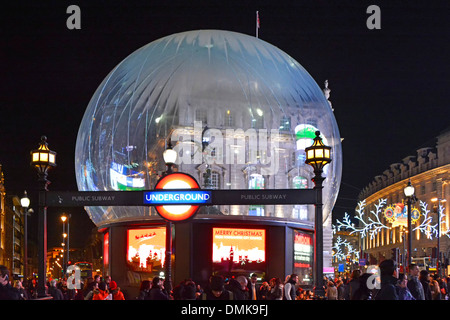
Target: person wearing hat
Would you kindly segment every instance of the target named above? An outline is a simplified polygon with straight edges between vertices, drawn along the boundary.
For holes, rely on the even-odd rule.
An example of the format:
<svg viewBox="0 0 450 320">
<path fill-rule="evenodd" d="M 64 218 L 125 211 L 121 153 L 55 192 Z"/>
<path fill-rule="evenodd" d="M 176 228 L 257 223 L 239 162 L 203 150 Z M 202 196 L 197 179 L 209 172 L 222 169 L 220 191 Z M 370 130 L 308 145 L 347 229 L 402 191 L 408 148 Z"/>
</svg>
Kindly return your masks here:
<svg viewBox="0 0 450 320">
<path fill-rule="evenodd" d="M 111 281 L 110 284 L 110 292 L 112 295 L 112 300 L 125 300 L 123 293 L 121 292 L 119 287 L 118 287 L 116 282 L 115 281 Z"/>
<path fill-rule="evenodd" d="M 209 288 L 204 292 L 202 296 L 202 300 L 233 300 L 233 293 L 227 290 L 225 290 L 224 285 L 224 280 L 222 276 L 211 276 L 210 281 Z"/>
</svg>

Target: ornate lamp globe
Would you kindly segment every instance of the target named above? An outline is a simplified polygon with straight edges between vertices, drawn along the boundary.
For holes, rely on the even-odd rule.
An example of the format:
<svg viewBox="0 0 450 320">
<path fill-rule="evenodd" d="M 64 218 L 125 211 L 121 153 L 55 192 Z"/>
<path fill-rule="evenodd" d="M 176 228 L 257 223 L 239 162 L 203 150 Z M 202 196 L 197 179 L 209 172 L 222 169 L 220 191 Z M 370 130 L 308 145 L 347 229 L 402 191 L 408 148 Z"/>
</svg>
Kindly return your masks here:
<svg viewBox="0 0 450 320">
<path fill-rule="evenodd" d="M 163 153 L 163 158 L 165 163 L 168 167 L 168 172 L 171 172 L 171 169 L 173 165 L 174 165 L 177 159 L 177 152 L 174 150 L 173 149 L 171 144 L 170 141 L 167 148 Z"/>
<path fill-rule="evenodd" d="M 404 189 L 404 193 L 406 197 L 412 197 L 414 195 L 415 189 L 412 185 L 410 179 L 408 183 L 408 184 Z"/>
<path fill-rule="evenodd" d="M 31 165 L 37 169 L 39 173 L 46 173 L 49 168 L 56 166 L 56 152 L 52 151 L 48 148 L 47 137 L 42 135 L 38 149 L 31 151 Z"/>
<path fill-rule="evenodd" d="M 27 192 L 25 191 L 24 190 L 24 194 L 23 196 L 20 200 L 21 206 L 26 209 L 27 208 L 28 208 L 30 204 L 30 200 L 27 196 Z"/>
<path fill-rule="evenodd" d="M 323 171 L 323 167 L 327 164 L 331 162 L 331 147 L 324 145 L 324 144 L 320 135 L 320 131 L 315 131 L 316 136 L 314 139 L 313 145 L 305 149 L 306 154 L 306 158 L 305 163 L 311 165 L 314 169 L 315 174 L 319 174 Z"/>
</svg>

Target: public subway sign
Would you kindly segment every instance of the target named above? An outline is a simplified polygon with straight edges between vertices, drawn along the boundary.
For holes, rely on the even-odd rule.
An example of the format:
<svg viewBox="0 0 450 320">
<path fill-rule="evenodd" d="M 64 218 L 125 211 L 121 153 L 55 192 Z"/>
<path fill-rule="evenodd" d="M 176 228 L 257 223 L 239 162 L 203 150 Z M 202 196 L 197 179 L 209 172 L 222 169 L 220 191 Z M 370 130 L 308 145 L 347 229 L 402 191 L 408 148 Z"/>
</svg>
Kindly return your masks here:
<svg viewBox="0 0 450 320">
<path fill-rule="evenodd" d="M 166 205 L 193 204 L 191 205 L 200 204 L 212 204 L 212 198 L 211 191 L 193 190 L 188 191 L 184 190 L 174 191 L 165 190 L 163 191 L 152 191 L 144 192 L 144 204 L 149 205 Z"/>
</svg>

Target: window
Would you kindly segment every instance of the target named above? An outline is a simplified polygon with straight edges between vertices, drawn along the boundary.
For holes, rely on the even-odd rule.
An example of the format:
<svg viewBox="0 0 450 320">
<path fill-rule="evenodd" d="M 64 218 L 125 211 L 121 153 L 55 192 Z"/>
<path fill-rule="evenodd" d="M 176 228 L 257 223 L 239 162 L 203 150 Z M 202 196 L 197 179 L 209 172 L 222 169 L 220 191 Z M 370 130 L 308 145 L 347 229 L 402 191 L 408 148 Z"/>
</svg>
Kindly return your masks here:
<svg viewBox="0 0 450 320">
<path fill-rule="evenodd" d="M 224 125 L 230 127 L 234 127 L 234 120 L 233 115 L 231 111 L 232 110 L 227 110 L 225 114 L 224 120 Z"/>
<path fill-rule="evenodd" d="M 260 174 L 251 174 L 249 180 L 249 189 L 264 189 L 264 177 Z"/>
<path fill-rule="evenodd" d="M 284 116 L 283 116 L 280 121 L 280 125 L 279 130 L 282 131 L 287 132 L 291 130 L 291 122 L 290 117 Z"/>
<path fill-rule="evenodd" d="M 196 109 L 195 114 L 195 120 L 197 121 L 201 121 L 202 123 L 202 125 L 207 123 L 207 114 L 206 110 L 202 109 Z"/>
<path fill-rule="evenodd" d="M 220 183 L 219 177 L 219 173 L 214 171 L 209 171 L 209 177 L 208 176 L 208 172 L 203 173 L 204 188 L 219 189 Z M 209 178 L 209 182 L 208 179 L 208 177 Z"/>
<path fill-rule="evenodd" d="M 294 177 L 292 182 L 293 186 L 292 185 L 293 189 L 306 189 L 308 186 L 308 181 L 305 177 L 299 176 L 295 176 L 297 177 Z"/>
<path fill-rule="evenodd" d="M 252 119 L 251 128 L 256 129 L 260 129 L 264 128 L 264 119 L 263 115 L 257 115 Z"/>
<path fill-rule="evenodd" d="M 249 189 L 264 189 L 264 177 L 260 174 L 251 174 L 249 178 Z M 254 216 L 264 216 L 264 206 L 262 205 L 250 205 L 249 208 L 249 215 Z"/>
</svg>

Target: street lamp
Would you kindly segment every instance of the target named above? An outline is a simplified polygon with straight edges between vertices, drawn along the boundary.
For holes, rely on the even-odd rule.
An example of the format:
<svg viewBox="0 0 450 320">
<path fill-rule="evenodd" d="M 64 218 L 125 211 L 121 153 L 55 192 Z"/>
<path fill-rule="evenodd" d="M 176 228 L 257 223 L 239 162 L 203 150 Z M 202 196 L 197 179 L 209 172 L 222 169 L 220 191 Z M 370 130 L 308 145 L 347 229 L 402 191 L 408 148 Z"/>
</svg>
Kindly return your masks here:
<svg viewBox="0 0 450 320">
<path fill-rule="evenodd" d="M 437 212 L 438 218 L 438 225 L 437 232 L 438 230 L 437 239 L 437 254 L 436 271 L 439 277 L 440 275 L 440 237 L 441 221 L 440 210 L 441 202 L 446 202 L 446 199 L 443 199 L 435 197 L 430 200 L 433 202 L 438 202 Z"/>
<path fill-rule="evenodd" d="M 408 268 L 411 265 L 412 261 L 412 233 L 411 212 L 411 208 L 413 200 L 415 200 L 415 194 L 414 196 L 415 189 L 412 185 L 410 180 L 409 180 L 407 185 L 404 189 L 404 193 L 407 199 L 407 219 L 408 247 L 408 257 L 407 264 Z"/>
<path fill-rule="evenodd" d="M 172 287 L 171 271 L 172 265 L 171 266 L 172 250 L 172 222 L 168 220 L 166 222 L 166 244 L 165 267 L 165 277 L 164 286 L 168 293 L 170 294 Z M 167 166 L 167 170 L 165 175 L 172 174 L 172 165 L 176 162 L 177 158 L 177 153 L 174 149 L 173 151 L 172 147 L 170 140 L 167 149 L 163 152 L 163 156 L 165 163 Z"/>
<path fill-rule="evenodd" d="M 323 223 L 322 212 L 323 208 L 322 197 L 323 182 L 325 179 L 322 175 L 323 169 L 325 165 L 331 162 L 331 147 L 324 145 L 321 137 L 320 136 L 320 131 L 315 131 L 316 136 L 313 143 L 310 147 L 305 148 L 306 156 L 305 163 L 311 165 L 314 170 L 314 176 L 311 180 L 315 183 L 314 190 L 316 190 L 315 217 L 315 280 L 315 297 L 323 298 L 325 294 L 323 287 Z"/>
<path fill-rule="evenodd" d="M 30 207 L 29 211 L 28 208 L 30 204 L 30 200 L 27 196 L 27 192 L 25 190 L 23 196 L 20 200 L 21 205 L 24 210 L 24 275 L 24 280 L 26 283 L 27 279 L 28 258 L 27 254 L 28 248 L 28 235 L 27 237 L 28 231 L 28 227 L 27 218 L 28 214 L 32 212 L 33 211 Z"/>
<path fill-rule="evenodd" d="M 45 204 L 46 193 L 48 190 L 49 181 L 47 179 L 49 169 L 56 166 L 56 152 L 52 151 L 48 148 L 47 140 L 46 136 L 42 136 L 38 149 L 31 151 L 31 166 L 36 168 L 38 175 L 39 190 L 38 197 L 38 204 L 39 208 L 38 217 L 38 276 L 38 285 L 37 289 L 38 293 L 38 297 L 46 297 L 46 292 L 45 288 L 46 280 L 46 274 L 47 242 L 47 208 Z"/>
<path fill-rule="evenodd" d="M 175 163 L 177 158 L 177 153 L 172 147 L 171 142 L 170 140 L 166 149 L 163 153 L 163 157 L 164 161 L 167 166 L 167 169 L 166 174 L 168 174 L 172 173 L 172 167 Z"/>
</svg>

